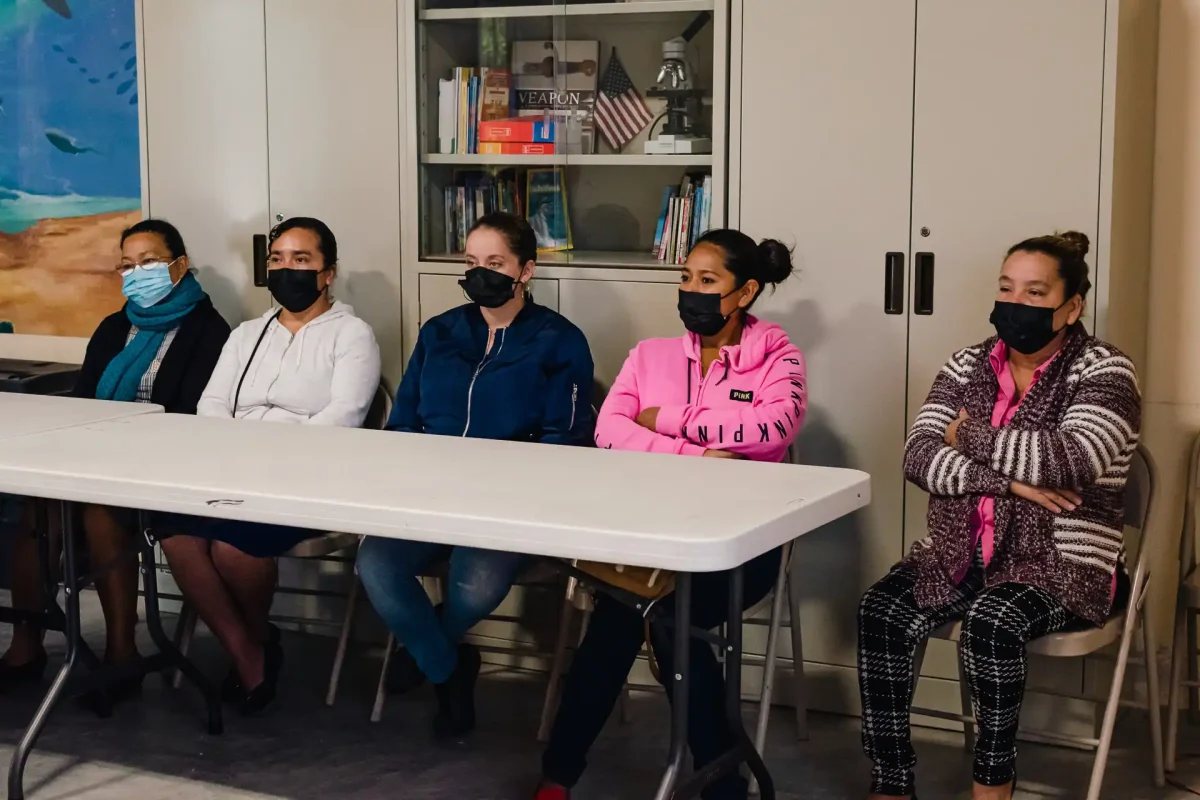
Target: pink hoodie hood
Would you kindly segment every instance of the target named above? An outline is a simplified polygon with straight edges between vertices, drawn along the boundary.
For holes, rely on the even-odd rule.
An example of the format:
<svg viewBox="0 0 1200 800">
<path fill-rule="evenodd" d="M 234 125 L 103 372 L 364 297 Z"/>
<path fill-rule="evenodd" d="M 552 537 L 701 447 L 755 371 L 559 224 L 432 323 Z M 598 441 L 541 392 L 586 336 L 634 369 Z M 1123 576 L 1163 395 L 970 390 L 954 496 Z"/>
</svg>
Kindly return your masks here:
<svg viewBox="0 0 1200 800">
<path fill-rule="evenodd" d="M 749 317 L 740 344 L 723 348 L 705 376 L 701 375 L 700 338 L 692 333 L 678 338 L 644 340 L 631 352 L 601 409 L 596 428 L 596 445 L 607 448 L 700 455 L 707 449 L 729 450 L 752 460 L 781 461 L 801 427 L 807 404 L 807 389 L 803 354 L 789 341 L 786 332 L 776 324 Z M 638 414 L 650 408 L 659 408 L 653 432 L 637 423 Z"/>
</svg>

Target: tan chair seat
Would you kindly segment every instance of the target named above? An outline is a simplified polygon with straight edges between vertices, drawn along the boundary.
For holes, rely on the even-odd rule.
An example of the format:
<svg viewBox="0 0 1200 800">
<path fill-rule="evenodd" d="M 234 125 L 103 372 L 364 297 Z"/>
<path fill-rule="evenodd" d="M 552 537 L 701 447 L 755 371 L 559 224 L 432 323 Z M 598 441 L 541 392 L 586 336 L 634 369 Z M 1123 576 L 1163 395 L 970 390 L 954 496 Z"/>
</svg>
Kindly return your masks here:
<svg viewBox="0 0 1200 800">
<path fill-rule="evenodd" d="M 1081 657 L 1093 653 L 1119 640 L 1126 615 L 1122 613 L 1113 617 L 1102 627 L 1060 632 L 1036 639 L 1028 644 L 1027 653 L 1060 658 Z M 958 642 L 961 634 L 961 622 L 956 621 L 939 627 L 931 634 L 930 638 Z"/>
<path fill-rule="evenodd" d="M 326 556 L 355 546 L 358 542 L 360 537 L 354 534 L 342 533 L 328 533 L 302 542 L 297 545 L 287 552 L 286 556 L 292 558 L 316 558 Z"/>
</svg>

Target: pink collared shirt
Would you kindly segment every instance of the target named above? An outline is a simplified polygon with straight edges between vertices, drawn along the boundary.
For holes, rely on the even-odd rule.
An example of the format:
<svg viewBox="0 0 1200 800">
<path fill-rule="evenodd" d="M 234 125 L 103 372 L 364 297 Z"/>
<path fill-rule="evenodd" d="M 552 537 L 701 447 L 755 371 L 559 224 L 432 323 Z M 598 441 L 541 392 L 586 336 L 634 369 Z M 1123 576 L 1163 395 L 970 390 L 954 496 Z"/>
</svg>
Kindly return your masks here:
<svg viewBox="0 0 1200 800">
<path fill-rule="evenodd" d="M 1023 396 L 1019 394 L 1008 361 L 1008 346 L 998 340 L 989 355 L 989 362 L 998 379 L 999 387 L 990 422 L 993 427 L 1001 427 L 1010 423 L 1016 414 Z M 971 536 L 971 552 L 981 549 L 984 566 L 991 562 L 994 548 L 994 498 L 986 495 L 980 499 L 977 507 L 972 513 L 970 522 Z M 1031 389 L 1054 358 L 1054 356 L 1035 370 L 1026 393 Z M 956 584 L 965 578 L 965 571 L 956 577 Z"/>
<path fill-rule="evenodd" d="M 991 426 L 1001 427 L 1010 423 L 1016 414 L 1024 395 L 1019 395 L 1008 360 L 1008 346 L 999 340 L 989 355 L 989 362 L 998 379 L 999 387 L 991 418 Z M 989 565 L 994 549 L 994 497 L 984 495 L 971 516 L 971 553 L 981 546 L 984 566 Z M 1036 369 L 1026 390 L 1026 395 L 1056 357 L 1057 353 Z M 1117 578 L 1113 573 L 1112 592 L 1115 597 Z M 955 578 L 958 583 L 965 577 L 965 572 Z"/>
</svg>

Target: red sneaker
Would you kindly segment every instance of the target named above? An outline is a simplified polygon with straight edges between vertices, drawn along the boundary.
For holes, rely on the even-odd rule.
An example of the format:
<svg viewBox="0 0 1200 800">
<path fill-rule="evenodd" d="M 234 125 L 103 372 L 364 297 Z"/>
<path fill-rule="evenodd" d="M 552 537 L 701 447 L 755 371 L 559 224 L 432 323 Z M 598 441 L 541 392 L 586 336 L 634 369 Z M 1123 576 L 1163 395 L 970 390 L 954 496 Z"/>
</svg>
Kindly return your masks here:
<svg viewBox="0 0 1200 800">
<path fill-rule="evenodd" d="M 533 800 L 570 800 L 570 793 L 568 789 L 551 783 L 544 782 L 538 787 Z"/>
</svg>

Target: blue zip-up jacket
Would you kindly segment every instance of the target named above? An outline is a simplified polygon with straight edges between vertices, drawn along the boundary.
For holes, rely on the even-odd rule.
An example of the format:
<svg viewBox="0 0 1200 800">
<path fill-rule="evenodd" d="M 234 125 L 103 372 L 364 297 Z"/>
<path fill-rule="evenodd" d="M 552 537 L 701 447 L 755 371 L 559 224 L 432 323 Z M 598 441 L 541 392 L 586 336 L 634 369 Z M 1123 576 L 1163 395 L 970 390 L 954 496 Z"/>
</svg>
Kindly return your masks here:
<svg viewBox="0 0 1200 800">
<path fill-rule="evenodd" d="M 586 338 L 579 329 L 560 314 L 528 301 L 508 328 L 497 330 L 490 351 L 486 352 L 488 328 L 477 305 L 463 305 L 431 319 L 420 330 L 418 340 L 398 390 L 387 430 L 503 440 L 582 445 L 590 445 L 594 422 L 592 409 L 593 363 Z"/>
</svg>

